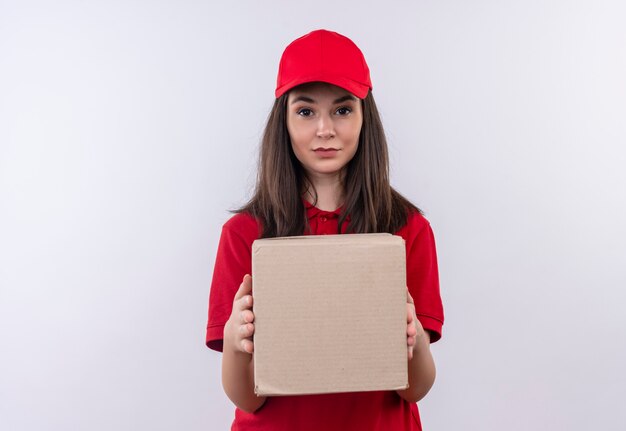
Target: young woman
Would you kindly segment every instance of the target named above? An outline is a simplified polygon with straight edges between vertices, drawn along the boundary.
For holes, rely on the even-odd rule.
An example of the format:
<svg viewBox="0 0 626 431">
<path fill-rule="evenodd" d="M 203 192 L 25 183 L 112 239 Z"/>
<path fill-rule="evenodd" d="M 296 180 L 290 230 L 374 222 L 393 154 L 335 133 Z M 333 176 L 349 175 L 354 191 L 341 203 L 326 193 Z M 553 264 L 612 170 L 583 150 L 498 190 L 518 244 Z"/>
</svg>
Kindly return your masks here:
<svg viewBox="0 0 626 431">
<path fill-rule="evenodd" d="M 223 226 L 211 287 L 206 343 L 212 349 L 223 351 L 222 368 L 222 384 L 227 395 L 236 406 L 233 430 L 421 430 L 416 402 L 425 396 L 434 382 L 435 368 L 429 345 L 440 338 L 443 321 L 434 238 L 429 224 L 417 208 L 389 185 L 387 145 L 379 115 L 371 92 L 372 86 L 368 67 L 360 50 L 350 39 L 333 32 L 318 29 L 294 41 L 285 50 L 280 62 L 275 101 L 263 136 L 256 189 L 252 199 Z M 406 390 L 275 397 L 257 397 L 254 392 L 254 310 L 251 273 L 251 244 L 256 239 L 260 237 L 388 232 L 405 238 L 407 257 L 407 356 L 410 386 Z"/>
</svg>

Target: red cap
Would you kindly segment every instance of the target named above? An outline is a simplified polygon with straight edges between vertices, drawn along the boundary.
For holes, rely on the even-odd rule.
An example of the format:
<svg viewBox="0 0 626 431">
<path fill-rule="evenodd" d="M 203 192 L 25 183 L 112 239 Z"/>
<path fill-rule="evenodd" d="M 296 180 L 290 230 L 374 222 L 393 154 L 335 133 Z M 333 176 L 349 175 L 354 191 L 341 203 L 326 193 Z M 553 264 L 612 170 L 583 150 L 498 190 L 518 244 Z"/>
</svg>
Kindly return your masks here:
<svg viewBox="0 0 626 431">
<path fill-rule="evenodd" d="M 298 85 L 310 82 L 326 82 L 340 87 L 363 99 L 372 87 L 369 70 L 364 57 L 359 48 L 348 38 L 335 32 L 324 30 L 316 30 L 297 39 L 287 46 L 282 55 L 279 68 L 275 93 L 276 98 Z"/>
</svg>

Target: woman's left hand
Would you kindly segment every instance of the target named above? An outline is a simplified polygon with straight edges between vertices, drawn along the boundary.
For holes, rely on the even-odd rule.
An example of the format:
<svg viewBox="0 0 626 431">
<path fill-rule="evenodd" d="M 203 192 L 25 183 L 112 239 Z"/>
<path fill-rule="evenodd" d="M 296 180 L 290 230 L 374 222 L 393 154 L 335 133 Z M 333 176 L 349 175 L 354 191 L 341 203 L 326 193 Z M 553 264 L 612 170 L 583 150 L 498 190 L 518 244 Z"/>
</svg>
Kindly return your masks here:
<svg viewBox="0 0 626 431">
<path fill-rule="evenodd" d="M 419 346 L 425 336 L 425 331 L 416 316 L 414 301 L 407 288 L 407 302 L 406 306 L 407 312 L 407 338 L 408 360 L 412 359 L 415 351 Z"/>
</svg>

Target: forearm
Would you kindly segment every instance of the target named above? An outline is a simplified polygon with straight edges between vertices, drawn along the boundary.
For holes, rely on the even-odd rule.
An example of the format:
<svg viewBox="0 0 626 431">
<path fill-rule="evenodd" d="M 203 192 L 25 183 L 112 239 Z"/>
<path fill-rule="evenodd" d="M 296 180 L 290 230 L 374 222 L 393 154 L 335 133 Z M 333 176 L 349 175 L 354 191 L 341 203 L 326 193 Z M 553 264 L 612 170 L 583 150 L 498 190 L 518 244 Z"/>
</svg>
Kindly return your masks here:
<svg viewBox="0 0 626 431">
<path fill-rule="evenodd" d="M 409 388 L 396 391 L 402 398 L 410 402 L 416 402 L 422 399 L 428 393 L 434 382 L 436 373 L 435 364 L 430 349 L 430 337 L 428 331 L 424 331 L 422 336 L 418 337 L 416 343 L 413 347 L 413 355 L 412 359 L 408 361 L 408 372 Z"/>
<path fill-rule="evenodd" d="M 225 392 L 231 401 L 240 409 L 250 413 L 254 412 L 262 406 L 267 397 L 258 397 L 254 391 L 254 370 L 253 355 L 232 349 L 225 344 L 223 349 L 222 364 L 222 384 Z"/>
</svg>

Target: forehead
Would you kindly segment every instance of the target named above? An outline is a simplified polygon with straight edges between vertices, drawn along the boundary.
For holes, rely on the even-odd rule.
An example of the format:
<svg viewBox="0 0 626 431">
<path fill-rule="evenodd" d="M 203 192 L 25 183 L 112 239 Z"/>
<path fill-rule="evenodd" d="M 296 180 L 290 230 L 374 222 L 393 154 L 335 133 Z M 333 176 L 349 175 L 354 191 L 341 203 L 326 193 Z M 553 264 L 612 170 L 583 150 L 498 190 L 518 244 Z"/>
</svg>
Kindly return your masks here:
<svg viewBox="0 0 626 431">
<path fill-rule="evenodd" d="M 308 96 L 314 99 L 325 97 L 331 97 L 335 99 L 347 96 L 352 96 L 355 100 L 359 100 L 358 98 L 348 91 L 340 87 L 330 84 L 322 82 L 314 82 L 303 84 L 292 89 L 289 94 L 289 99 L 292 100 L 296 97 L 301 96 Z"/>
</svg>

